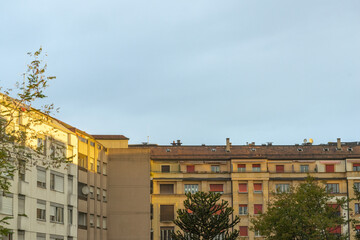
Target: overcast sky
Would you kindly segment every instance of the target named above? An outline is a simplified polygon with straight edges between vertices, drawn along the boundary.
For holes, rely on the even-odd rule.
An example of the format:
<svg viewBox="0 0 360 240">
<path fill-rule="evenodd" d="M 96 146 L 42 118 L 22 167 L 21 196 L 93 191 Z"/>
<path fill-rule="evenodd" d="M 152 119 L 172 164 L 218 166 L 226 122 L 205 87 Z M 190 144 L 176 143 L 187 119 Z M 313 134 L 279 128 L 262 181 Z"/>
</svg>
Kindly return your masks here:
<svg viewBox="0 0 360 240">
<path fill-rule="evenodd" d="M 4 1 L 0 2 L 0 86 L 13 86 L 25 70 L 30 59 L 25 53 L 37 50 L 41 45 L 47 53 L 48 73 L 57 77 L 48 90 L 49 100 L 61 108 L 56 117 L 86 132 L 96 134 L 123 134 L 130 138 L 130 143 L 146 142 L 148 135 L 151 143 L 168 144 L 173 140 L 181 139 L 184 144 L 225 144 L 225 138 L 230 137 L 234 146 L 248 142 L 283 144 L 302 143 L 304 138 L 313 138 L 315 144 L 335 141 L 338 136 L 344 141 L 360 141 L 360 0 L 341 1 L 337 0 L 266 1 L 248 0 L 203 0 L 160 1 L 148 0 L 98 0 L 58 0 Z"/>
</svg>

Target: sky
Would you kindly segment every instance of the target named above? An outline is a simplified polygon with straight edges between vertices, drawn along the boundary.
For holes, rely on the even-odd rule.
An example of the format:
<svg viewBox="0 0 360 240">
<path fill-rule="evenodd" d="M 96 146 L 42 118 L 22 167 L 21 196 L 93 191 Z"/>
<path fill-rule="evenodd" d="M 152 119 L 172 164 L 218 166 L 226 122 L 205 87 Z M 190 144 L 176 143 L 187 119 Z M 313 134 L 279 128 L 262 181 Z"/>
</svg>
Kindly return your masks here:
<svg viewBox="0 0 360 240">
<path fill-rule="evenodd" d="M 159 0 L 53 0 L 0 1 L 0 87 L 13 87 L 26 69 L 26 65 L 31 59 L 25 53 L 37 51 L 41 45 L 47 54 L 48 74 L 57 76 L 47 90 L 48 100 L 61 109 L 55 116 L 65 122 L 91 134 L 122 134 L 130 138 L 130 143 L 135 144 L 147 141 L 148 135 L 151 143 L 167 144 L 180 138 L 184 145 L 223 144 L 228 136 L 233 145 L 242 145 L 248 142 L 282 144 L 302 143 L 304 139 L 314 138 L 314 144 L 326 143 L 340 137 L 344 141 L 360 141 L 360 113 L 358 105 L 360 98 L 360 0 L 341 1 L 335 0 L 303 0 L 299 1 L 279 0 L 264 1 L 256 0 L 183 0 L 179 1 Z"/>
</svg>

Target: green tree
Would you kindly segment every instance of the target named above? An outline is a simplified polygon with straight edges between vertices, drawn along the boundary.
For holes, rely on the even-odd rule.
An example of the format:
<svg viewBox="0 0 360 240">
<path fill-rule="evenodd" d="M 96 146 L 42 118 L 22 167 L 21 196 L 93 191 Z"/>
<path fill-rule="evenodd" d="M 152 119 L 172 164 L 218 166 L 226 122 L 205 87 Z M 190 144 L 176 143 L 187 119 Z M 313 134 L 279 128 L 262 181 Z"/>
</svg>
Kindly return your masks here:
<svg viewBox="0 0 360 240">
<path fill-rule="evenodd" d="M 249 229 L 259 231 L 262 236 L 266 239 L 273 240 L 308 240 L 317 239 L 322 240 L 343 239 L 347 239 L 348 234 L 335 234 L 334 230 L 344 224 L 350 223 L 344 216 L 340 214 L 340 209 L 347 210 L 347 199 L 343 198 L 336 200 L 336 204 L 328 204 L 333 201 L 333 196 L 312 177 L 308 177 L 305 182 L 300 184 L 296 187 L 291 188 L 289 192 L 280 193 L 278 194 L 274 193 L 272 198 L 269 203 L 267 211 L 261 214 L 257 217 L 250 219 L 253 226 Z"/>
<path fill-rule="evenodd" d="M 236 215 L 234 220 L 230 219 L 234 210 L 230 207 L 228 202 L 223 200 L 219 201 L 222 195 L 218 193 L 212 193 L 198 192 L 194 194 L 188 193 L 186 194 L 187 198 L 184 202 L 185 209 L 179 209 L 177 212 L 177 218 L 174 222 L 182 231 L 173 232 L 173 239 L 178 240 L 211 240 L 219 238 L 221 236 L 223 240 L 233 240 L 237 238 L 239 234 L 238 230 L 231 231 L 233 227 L 240 222 L 240 218 Z"/>
<path fill-rule="evenodd" d="M 55 149 L 62 154 L 55 154 L 55 151 L 48 155 L 44 156 L 44 143 L 40 142 L 35 143 L 39 135 L 45 136 L 49 136 L 49 140 L 57 132 L 53 126 L 46 129 L 42 129 L 38 127 L 44 124 L 52 126 L 52 120 L 49 115 L 54 111 L 54 104 L 45 104 L 38 106 L 40 102 L 47 97 L 44 92 L 48 85 L 50 80 L 55 79 L 55 77 L 46 75 L 47 64 L 45 63 L 41 47 L 39 50 L 28 54 L 32 59 L 28 65 L 27 70 L 23 75 L 23 80 L 16 82 L 15 88 L 9 89 L 0 88 L 3 93 L 0 94 L 0 194 L 5 195 L 9 190 L 15 171 L 24 171 L 31 166 L 60 167 L 63 163 L 67 163 L 71 160 L 66 157 L 65 151 L 66 145 L 59 149 Z M 6 217 L 0 220 L 0 235 L 8 235 L 10 230 L 6 228 L 7 221 L 10 217 Z"/>
</svg>

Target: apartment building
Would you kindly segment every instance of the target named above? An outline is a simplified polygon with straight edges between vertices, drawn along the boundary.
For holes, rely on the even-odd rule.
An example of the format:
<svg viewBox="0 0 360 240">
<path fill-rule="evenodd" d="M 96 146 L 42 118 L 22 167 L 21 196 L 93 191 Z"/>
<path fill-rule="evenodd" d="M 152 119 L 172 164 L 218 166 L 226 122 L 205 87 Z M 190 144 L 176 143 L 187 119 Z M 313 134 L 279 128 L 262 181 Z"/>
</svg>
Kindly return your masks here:
<svg viewBox="0 0 360 240">
<path fill-rule="evenodd" d="M 16 171 L 11 181 L 11 186 L 8 193 L 0 195 L 0 218 L 9 217 L 7 228 L 11 229 L 12 233 L 3 239 L 9 239 L 26 240 L 30 239 L 43 240 L 77 240 L 77 186 L 76 182 L 78 177 L 76 164 L 78 159 L 73 153 L 77 151 L 76 136 L 57 120 L 50 117 L 46 122 L 33 126 L 32 130 L 37 133 L 36 138 L 31 138 L 25 144 L 25 151 L 31 155 L 33 163 L 39 162 L 35 165 L 19 160 L 19 171 Z M 63 163 L 56 167 L 43 166 L 42 163 L 53 161 L 54 158 L 64 158 L 64 157 L 73 159 L 74 164 L 67 164 Z M 27 115 L 23 114 L 17 119 L 12 127 L 16 128 L 20 128 L 29 120 Z M 34 149 L 40 147 L 42 149 L 40 154 L 35 154 Z"/>
<path fill-rule="evenodd" d="M 194 193 L 198 191 L 222 193 L 222 199 L 227 200 L 234 209 L 234 214 L 239 215 L 241 220 L 236 228 L 240 231 L 240 236 L 249 239 L 262 239 L 259 233 L 250 231 L 249 217 L 267 210 L 267 203 L 273 192 L 286 191 L 292 186 L 304 180 L 309 174 L 322 182 L 335 198 L 329 204 L 335 203 L 338 197 L 354 197 L 353 185 L 360 189 L 360 142 L 342 143 L 339 138 L 337 142 L 319 145 L 308 143 L 300 145 L 276 146 L 271 144 L 261 145 L 250 144 L 243 146 L 232 146 L 228 140 L 226 146 L 182 146 L 179 141 L 170 146 L 149 146 L 150 151 L 151 171 L 153 191 L 151 197 L 152 206 L 151 239 L 162 240 L 170 239 L 170 232 L 178 230 L 172 221 L 176 216 L 176 210 L 183 207 L 183 202 L 186 198 L 184 194 L 188 192 Z M 359 203 L 351 203 L 352 212 L 348 212 L 342 209 L 340 214 L 346 217 L 360 218 Z M 335 231 L 342 232 L 350 231 L 354 240 L 354 233 L 348 226 L 342 226 Z"/>
</svg>

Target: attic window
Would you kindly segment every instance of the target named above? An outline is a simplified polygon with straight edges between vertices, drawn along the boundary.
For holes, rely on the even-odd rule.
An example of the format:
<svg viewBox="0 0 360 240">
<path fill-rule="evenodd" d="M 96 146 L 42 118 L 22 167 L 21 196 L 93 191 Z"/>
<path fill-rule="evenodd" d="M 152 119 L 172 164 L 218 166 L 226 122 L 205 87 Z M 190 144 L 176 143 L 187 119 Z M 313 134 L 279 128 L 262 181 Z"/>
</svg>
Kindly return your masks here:
<svg viewBox="0 0 360 240">
<path fill-rule="evenodd" d="M 304 150 L 302 148 L 298 148 L 297 150 L 298 152 L 302 152 Z"/>
<path fill-rule="evenodd" d="M 166 149 L 166 152 L 170 152 L 171 151 L 168 147 L 168 149 Z"/>
<path fill-rule="evenodd" d="M 256 149 L 255 148 L 251 148 L 250 151 L 256 151 Z"/>
<path fill-rule="evenodd" d="M 216 149 L 214 148 L 210 150 L 213 152 L 216 152 Z"/>
<path fill-rule="evenodd" d="M 328 152 L 329 150 L 329 148 L 324 148 L 323 151 Z"/>
<path fill-rule="evenodd" d="M 350 152 L 353 151 L 353 148 L 350 147 L 346 150 Z"/>
</svg>

